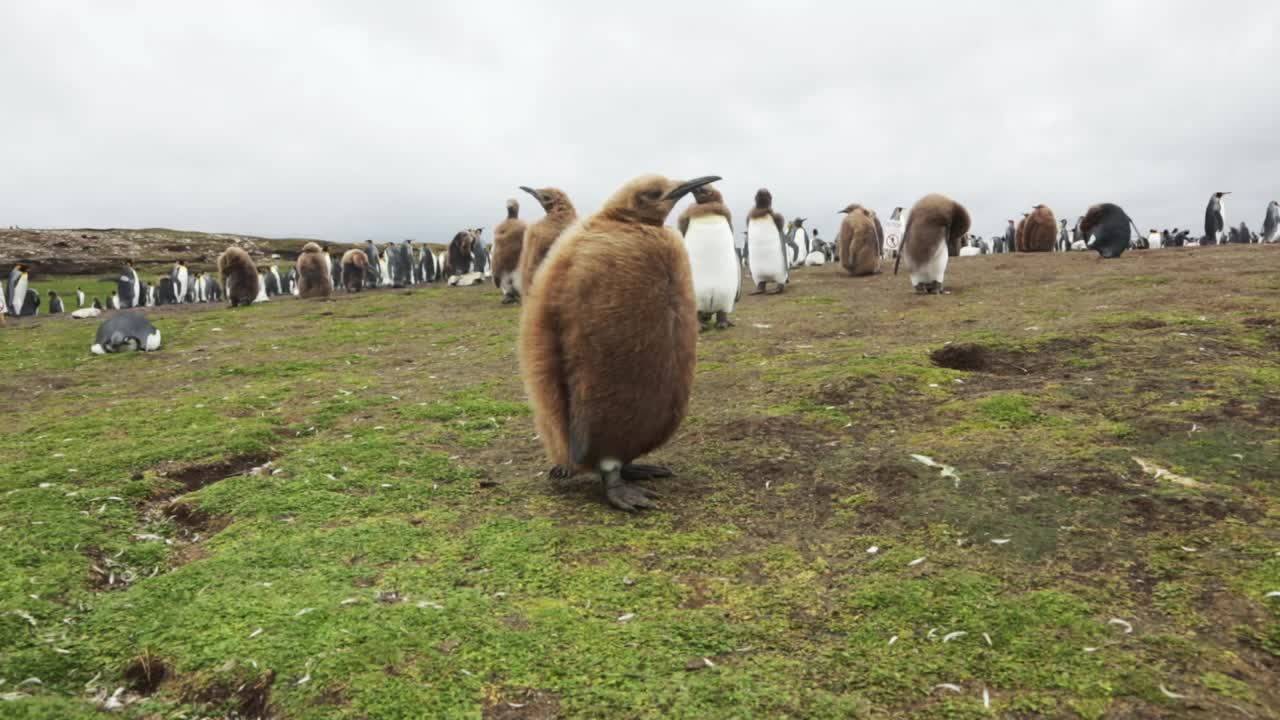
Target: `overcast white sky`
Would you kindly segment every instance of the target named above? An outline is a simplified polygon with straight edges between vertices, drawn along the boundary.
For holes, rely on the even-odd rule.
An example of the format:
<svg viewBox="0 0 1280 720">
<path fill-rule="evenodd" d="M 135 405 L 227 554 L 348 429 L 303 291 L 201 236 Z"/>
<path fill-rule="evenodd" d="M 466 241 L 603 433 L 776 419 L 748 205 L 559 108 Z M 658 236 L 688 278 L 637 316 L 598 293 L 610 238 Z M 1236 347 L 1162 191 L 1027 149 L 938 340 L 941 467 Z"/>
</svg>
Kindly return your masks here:
<svg viewBox="0 0 1280 720">
<path fill-rule="evenodd" d="M 647 171 L 680 178 L 715 173 L 736 219 L 744 215 L 758 186 L 772 189 L 777 210 L 834 234 L 838 209 L 855 200 L 887 213 L 936 190 L 967 204 L 983 236 L 1040 201 L 1073 220 L 1091 202 L 1112 201 L 1125 207 L 1141 227 L 1202 227 L 1203 207 L 1213 190 L 1231 190 L 1227 221 L 1259 229 L 1267 201 L 1280 198 L 1280 4 L 1274 0 L 915 2 L 648 2 L 611 8 L 605 2 L 364 1 L 2 0 L 0 12 L 0 225 L 168 227 L 340 240 L 446 240 L 460 227 L 497 224 L 507 197 L 520 197 L 525 218 L 542 214 L 517 185 L 560 186 L 586 215 L 626 179 Z"/>
</svg>

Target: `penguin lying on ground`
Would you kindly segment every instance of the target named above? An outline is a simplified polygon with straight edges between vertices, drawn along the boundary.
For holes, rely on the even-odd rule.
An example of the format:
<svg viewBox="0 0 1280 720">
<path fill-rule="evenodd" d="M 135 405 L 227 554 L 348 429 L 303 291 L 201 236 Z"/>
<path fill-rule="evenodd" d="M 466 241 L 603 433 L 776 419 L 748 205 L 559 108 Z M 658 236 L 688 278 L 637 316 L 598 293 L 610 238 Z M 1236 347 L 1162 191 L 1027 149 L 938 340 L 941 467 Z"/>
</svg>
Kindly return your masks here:
<svg viewBox="0 0 1280 720">
<path fill-rule="evenodd" d="M 600 472 L 608 502 L 626 512 L 653 506 L 653 493 L 633 481 L 672 475 L 667 468 L 631 464 L 633 460 L 663 445 L 677 430 L 686 412 L 695 369 L 698 332 L 693 284 L 688 256 L 680 236 L 663 223 L 677 201 L 689 191 L 720 179 L 711 175 L 681 184 L 653 174 L 633 180 L 614 193 L 599 211 L 573 227 L 556 241 L 539 271 L 536 290 L 525 298 L 519 345 L 522 374 L 541 440 L 557 477 L 588 471 Z"/>
<path fill-rule="evenodd" d="M 450 278 L 457 276 L 467 275 L 471 273 L 474 260 L 473 249 L 475 238 L 472 231 L 466 230 L 455 233 L 448 247 L 445 264 L 445 275 Z"/>
<path fill-rule="evenodd" d="M 683 237 L 689 257 L 699 322 L 705 328 L 713 317 L 717 328 L 726 329 L 733 326 L 728 317 L 741 297 L 742 271 L 734 247 L 734 236 L 731 213 L 724 204 L 721 194 L 708 184 L 692 189 L 694 203 L 683 211 L 678 221 L 678 228 Z"/>
<path fill-rule="evenodd" d="M 127 352 L 136 350 L 149 351 L 159 350 L 161 343 L 161 334 L 148 319 L 139 312 L 121 312 L 103 322 L 97 330 L 95 342 L 90 349 L 94 354 L 102 355 L 108 353 Z"/>
<path fill-rule="evenodd" d="M 1119 206 L 1109 203 L 1101 203 L 1089 208 L 1080 224 L 1082 235 L 1088 239 L 1087 248 L 1097 251 L 1102 258 L 1117 258 L 1131 246 L 1130 227 L 1140 235 L 1135 224 Z"/>
<path fill-rule="evenodd" d="M 70 315 L 73 319 L 89 319 L 98 317 L 103 313 L 100 309 L 93 307 L 84 307 L 72 312 Z"/>
<path fill-rule="evenodd" d="M 931 194 L 924 197 L 913 206 L 907 221 L 899 262 L 905 255 L 911 283 L 917 293 L 941 294 L 944 290 L 944 279 L 949 257 L 958 253 L 959 240 L 969 231 L 970 219 L 968 212 L 963 206 L 947 197 L 939 194 Z M 895 276 L 899 270 L 895 262 Z"/>
</svg>

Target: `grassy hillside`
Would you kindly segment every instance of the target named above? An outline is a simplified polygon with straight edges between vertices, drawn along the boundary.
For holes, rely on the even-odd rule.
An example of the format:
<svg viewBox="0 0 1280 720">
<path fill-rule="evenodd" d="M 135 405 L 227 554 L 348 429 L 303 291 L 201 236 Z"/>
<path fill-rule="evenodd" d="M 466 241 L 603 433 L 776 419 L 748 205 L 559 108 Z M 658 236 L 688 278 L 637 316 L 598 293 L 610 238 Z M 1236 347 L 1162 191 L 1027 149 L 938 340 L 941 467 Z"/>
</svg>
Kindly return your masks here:
<svg viewBox="0 0 1280 720">
<path fill-rule="evenodd" d="M 629 517 L 604 505 L 596 479 L 548 480 L 513 356 L 519 309 L 500 306 L 493 287 L 370 292 L 329 302 L 275 301 L 239 311 L 160 308 L 149 313 L 166 338 L 161 353 L 90 358 L 93 324 L 41 318 L 0 329 L 0 399 L 7 410 L 0 441 L 0 696 L 0 716 L 89 719 L 118 691 L 119 717 L 482 718 L 1001 717 L 1162 718 L 1278 717 L 1280 585 L 1280 247 L 1155 250 L 1104 263 L 1087 254 L 963 258 L 953 261 L 950 296 L 912 296 L 903 277 L 845 278 L 832 267 L 800 270 L 785 296 L 743 298 L 731 330 L 702 334 L 691 414 L 676 438 L 654 457 L 679 473 L 658 483 L 662 509 Z"/>
</svg>

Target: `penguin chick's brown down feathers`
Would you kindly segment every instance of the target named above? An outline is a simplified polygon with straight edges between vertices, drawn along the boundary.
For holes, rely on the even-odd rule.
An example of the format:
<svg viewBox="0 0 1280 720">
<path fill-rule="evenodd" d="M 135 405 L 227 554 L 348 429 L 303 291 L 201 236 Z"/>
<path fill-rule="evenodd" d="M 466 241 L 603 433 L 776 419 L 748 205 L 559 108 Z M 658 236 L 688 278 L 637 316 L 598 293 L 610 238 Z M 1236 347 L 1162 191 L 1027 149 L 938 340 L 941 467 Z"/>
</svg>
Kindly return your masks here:
<svg viewBox="0 0 1280 720">
<path fill-rule="evenodd" d="M 872 214 L 861 205 L 851 204 L 840 212 L 846 214 L 841 224 L 837 238 L 841 265 L 850 276 L 872 275 L 879 270 L 881 240 Z"/>
<path fill-rule="evenodd" d="M 342 278 L 343 286 L 350 292 L 359 292 L 363 289 L 369 264 L 368 257 L 361 249 L 353 249 L 345 252 L 341 260 Z"/>
<path fill-rule="evenodd" d="M 728 221 L 731 233 L 733 226 L 731 213 L 724 204 L 722 196 L 717 189 L 707 186 L 703 186 L 692 191 L 694 198 L 694 203 L 685 208 L 678 219 L 679 232 L 683 236 L 687 234 L 690 221 L 696 218 L 712 215 L 721 215 Z"/>
<path fill-rule="evenodd" d="M 952 246 L 958 247 L 959 241 L 970 229 L 970 217 L 965 207 L 943 195 L 934 193 L 924 197 L 912 207 L 903 234 L 902 253 L 898 256 L 907 255 L 913 266 L 923 266 L 931 260 L 937 250 L 938 243 L 943 241 L 942 230 L 947 229 L 946 241 L 949 253 Z M 895 275 L 898 268 L 895 263 Z"/>
<path fill-rule="evenodd" d="M 298 278 L 298 290 L 300 298 L 326 298 L 332 293 L 332 278 L 323 249 L 315 242 L 305 244 L 296 262 L 296 266 Z"/>
<path fill-rule="evenodd" d="M 518 218 L 519 204 L 515 199 L 508 199 L 507 204 L 507 217 L 494 230 L 492 265 L 492 274 L 495 285 L 503 291 L 505 302 L 509 302 L 520 295 L 521 289 L 519 282 L 519 269 L 524 237 L 528 225 Z"/>
<path fill-rule="evenodd" d="M 1058 236 L 1058 226 L 1053 212 L 1044 205 L 1036 205 L 1031 214 L 1025 218 L 1021 235 L 1021 252 L 1052 252 Z"/>
<path fill-rule="evenodd" d="M 628 483 L 632 480 L 669 474 L 665 469 L 629 464 L 635 459 L 663 445 L 675 433 L 687 410 L 694 375 L 698 324 L 690 264 L 681 236 L 663 223 L 681 196 L 718 178 L 708 177 L 682 184 L 650 174 L 633 180 L 616 192 L 598 212 L 572 227 L 555 242 L 537 274 L 537 288 L 525 297 L 519 343 L 520 364 L 538 432 L 549 459 L 558 471 L 600 471 L 610 503 L 627 511 L 652 506 L 649 491 Z"/>
<path fill-rule="evenodd" d="M 232 307 L 251 305 L 259 294 L 260 280 L 257 269 L 252 259 L 246 251 L 236 246 L 231 246 L 218 258 L 218 266 L 227 300 Z"/>
<path fill-rule="evenodd" d="M 1027 215 L 1025 214 L 1017 223 L 1015 231 L 1015 252 L 1026 252 L 1025 239 L 1025 228 L 1027 219 Z"/>
<path fill-rule="evenodd" d="M 523 186 L 520 189 L 534 196 L 539 202 L 545 213 L 544 217 L 528 226 L 524 238 L 520 261 L 520 288 L 522 295 L 529 295 L 533 290 L 533 282 L 534 276 L 550 249 L 560 235 L 577 219 L 576 211 L 565 192 L 551 187 L 535 189 Z"/>
</svg>

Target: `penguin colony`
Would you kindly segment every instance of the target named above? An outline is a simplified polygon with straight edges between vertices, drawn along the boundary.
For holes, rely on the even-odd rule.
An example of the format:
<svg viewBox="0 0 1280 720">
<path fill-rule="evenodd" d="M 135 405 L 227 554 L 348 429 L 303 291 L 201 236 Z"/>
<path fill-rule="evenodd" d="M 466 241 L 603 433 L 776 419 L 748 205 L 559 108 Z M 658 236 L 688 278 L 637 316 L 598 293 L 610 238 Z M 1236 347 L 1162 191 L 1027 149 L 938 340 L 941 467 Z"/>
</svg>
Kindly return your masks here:
<svg viewBox="0 0 1280 720">
<path fill-rule="evenodd" d="M 93 354 L 159 350 L 161 333 L 137 308 L 171 304 L 227 302 L 231 307 L 247 306 L 284 295 L 323 300 L 339 288 L 349 292 L 441 282 L 464 286 L 490 274 L 504 304 L 521 304 L 519 355 L 522 376 L 553 478 L 592 472 L 600 477 L 607 502 L 626 512 L 654 506 L 655 493 L 637 482 L 672 476 L 671 469 L 635 462 L 667 442 L 679 428 L 690 400 L 699 330 L 732 328 L 730 317 L 741 298 L 745 263 L 756 294 L 784 292 L 794 270 L 836 261 L 851 278 L 877 274 L 884 259 L 893 259 L 895 275 L 904 260 L 911 287 L 919 294 L 942 294 L 950 257 L 1016 252 L 1095 251 L 1102 258 L 1117 258 L 1127 250 L 1232 243 L 1280 243 L 1280 201 L 1268 203 L 1259 234 L 1227 222 L 1223 201 L 1228 192 L 1214 192 L 1205 210 L 1205 234 L 1194 239 L 1188 229 L 1141 230 L 1120 206 L 1105 202 L 1089 207 L 1070 228 L 1045 205 L 1036 205 L 989 240 L 970 235 L 970 216 L 965 206 L 939 193 L 923 197 L 904 215 L 900 206 L 883 225 L 874 211 L 856 202 L 846 206 L 835 242 L 827 243 L 798 216 L 787 224 L 766 187 L 757 191 L 741 235 L 712 175 L 682 182 L 647 174 L 625 184 L 595 213 L 581 220 L 567 194 L 558 188 L 519 188 L 537 199 L 545 214 L 532 224 L 520 220 L 517 200 L 507 200 L 505 219 L 494 229 L 492 252 L 482 243 L 483 227 L 457 232 L 440 253 L 404 240 L 380 248 L 371 241 L 336 256 L 327 247 L 311 241 L 282 275 L 279 264 L 258 265 L 244 249 L 232 245 L 218 258 L 216 272 L 194 271 L 181 261 L 153 283 L 144 282 L 133 262 L 127 262 L 106 305 L 111 309 L 89 348 Z M 30 283 L 30 266 L 19 262 L 0 285 L 0 319 L 38 315 L 42 297 Z M 103 303 L 76 288 L 72 318 L 98 317 Z M 677 220 L 678 232 L 666 226 L 667 217 L 685 194 L 694 198 Z M 66 314 L 63 297 L 48 291 L 48 313 Z"/>
</svg>

